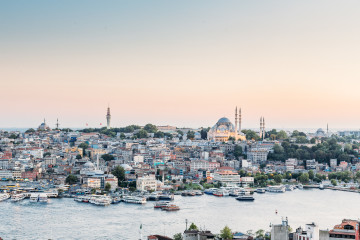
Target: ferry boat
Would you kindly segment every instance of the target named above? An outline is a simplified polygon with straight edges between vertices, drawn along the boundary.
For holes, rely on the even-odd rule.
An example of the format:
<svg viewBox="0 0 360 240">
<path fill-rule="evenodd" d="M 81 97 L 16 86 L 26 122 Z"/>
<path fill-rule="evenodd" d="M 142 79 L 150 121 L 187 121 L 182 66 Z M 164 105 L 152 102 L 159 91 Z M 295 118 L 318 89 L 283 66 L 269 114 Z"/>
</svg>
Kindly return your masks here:
<svg viewBox="0 0 360 240">
<path fill-rule="evenodd" d="M 74 201 L 81 202 L 89 203 L 87 202 L 89 202 L 91 197 L 89 196 L 85 196 L 87 195 L 83 196 L 78 196 L 74 198 Z"/>
<path fill-rule="evenodd" d="M 254 197 L 250 196 L 240 196 L 236 198 L 236 200 L 241 201 L 253 201 L 256 199 Z"/>
<path fill-rule="evenodd" d="M 37 194 L 33 193 L 34 194 L 31 194 L 30 198 L 30 202 L 35 203 L 37 202 L 42 203 L 46 203 L 48 202 L 48 198 L 46 194 L 44 193 Z"/>
<path fill-rule="evenodd" d="M 260 188 L 256 190 L 256 192 L 262 194 L 266 192 L 267 191 L 263 188 Z"/>
<path fill-rule="evenodd" d="M 7 193 L 0 193 L 0 202 L 3 201 L 4 201 L 10 198 L 10 195 Z"/>
<path fill-rule="evenodd" d="M 214 195 L 212 194 L 218 190 L 217 188 L 208 188 L 210 189 L 206 189 L 204 192 L 204 193 L 210 195 Z"/>
<path fill-rule="evenodd" d="M 267 190 L 268 192 L 277 193 L 284 193 L 286 191 L 285 186 L 281 186 L 283 185 L 279 186 L 268 186 Z"/>
<path fill-rule="evenodd" d="M 20 194 L 14 194 L 11 196 L 11 200 L 12 202 L 16 202 L 21 201 L 25 199 L 26 195 L 22 193 L 18 193 Z"/>
<path fill-rule="evenodd" d="M 296 188 L 295 187 L 294 185 L 287 185 L 285 187 L 287 192 L 288 191 L 292 191 Z"/>
<path fill-rule="evenodd" d="M 223 191 L 219 190 L 217 190 L 217 191 L 213 193 L 213 195 L 219 197 L 223 197 L 224 196 Z"/>
<path fill-rule="evenodd" d="M 127 196 L 123 198 L 123 201 L 127 203 L 143 204 L 147 203 L 146 198 L 140 197 L 131 196 Z"/>
<path fill-rule="evenodd" d="M 111 198 L 106 196 L 102 196 L 102 197 L 97 198 L 94 200 L 94 204 L 96 205 L 103 206 L 107 206 L 111 204 L 112 203 L 112 199 Z"/>
<path fill-rule="evenodd" d="M 176 211 L 180 210 L 179 206 L 173 204 L 169 204 L 171 205 L 168 205 L 162 208 L 162 210 L 167 211 Z"/>
<path fill-rule="evenodd" d="M 158 201 L 159 199 L 159 197 L 157 193 L 152 193 L 148 196 L 147 200 L 150 201 Z"/>
<path fill-rule="evenodd" d="M 163 202 L 158 202 L 154 204 L 154 208 L 162 208 L 167 206 L 171 203 L 167 201 L 161 201 Z"/>
<path fill-rule="evenodd" d="M 163 195 L 159 195 L 158 200 L 170 200 L 168 201 L 174 200 L 174 195 L 162 194 Z"/>
<path fill-rule="evenodd" d="M 116 204 L 121 202 L 121 197 L 117 196 L 118 197 L 113 197 L 112 200 L 112 204 Z"/>
</svg>

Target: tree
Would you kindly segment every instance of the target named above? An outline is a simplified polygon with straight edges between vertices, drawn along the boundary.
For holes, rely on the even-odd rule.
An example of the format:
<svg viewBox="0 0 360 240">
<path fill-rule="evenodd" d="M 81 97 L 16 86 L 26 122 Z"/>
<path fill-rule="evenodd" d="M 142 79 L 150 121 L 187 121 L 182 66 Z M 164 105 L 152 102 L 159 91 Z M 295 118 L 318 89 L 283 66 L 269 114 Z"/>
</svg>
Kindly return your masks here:
<svg viewBox="0 0 360 240">
<path fill-rule="evenodd" d="M 112 174 L 118 178 L 118 185 L 120 185 L 120 181 L 121 182 L 125 180 L 125 172 L 124 168 L 120 166 L 116 166 L 112 172 Z"/>
<path fill-rule="evenodd" d="M 211 128 L 204 128 L 206 129 L 202 128 L 200 132 L 202 140 L 203 139 L 207 139 L 207 134 L 210 129 Z"/>
<path fill-rule="evenodd" d="M 28 129 L 24 132 L 27 133 L 34 133 L 36 131 L 32 128 Z"/>
<path fill-rule="evenodd" d="M 332 179 L 331 182 L 332 185 L 335 186 L 337 185 L 337 183 L 335 179 Z"/>
<path fill-rule="evenodd" d="M 68 175 L 65 181 L 67 183 L 70 185 L 74 184 L 78 182 L 78 180 L 77 176 L 71 174 L 69 175 Z"/>
<path fill-rule="evenodd" d="M 45 152 L 43 155 L 44 159 L 46 156 L 51 156 L 51 153 L 49 152 Z"/>
<path fill-rule="evenodd" d="M 190 223 L 192 224 L 190 225 L 188 230 L 198 230 L 198 228 L 194 223 Z"/>
<path fill-rule="evenodd" d="M 225 226 L 224 229 L 222 229 L 220 233 L 220 237 L 225 240 L 226 239 L 232 239 L 233 237 L 233 235 L 230 228 L 227 226 Z"/>
<path fill-rule="evenodd" d="M 104 190 L 107 192 L 109 192 L 111 189 L 111 184 L 110 183 L 106 183 L 105 186 Z"/>
<path fill-rule="evenodd" d="M 314 179 L 315 175 L 313 170 L 309 170 L 308 175 L 309 175 L 309 179 L 312 180 Z"/>
<path fill-rule="evenodd" d="M 164 138 L 165 137 L 165 133 L 160 131 L 159 131 L 155 133 L 154 136 L 156 138 Z"/>
<path fill-rule="evenodd" d="M 255 131 L 249 130 L 244 130 L 246 129 L 242 130 L 242 132 L 246 135 L 246 139 L 251 140 L 259 140 L 260 138 Z"/>
<path fill-rule="evenodd" d="M 237 160 L 240 156 L 242 156 L 243 152 L 242 147 L 238 145 L 236 145 L 234 149 L 234 155 Z"/>
<path fill-rule="evenodd" d="M 282 181 L 282 175 L 279 174 L 274 176 L 274 181 L 277 183 L 281 183 Z"/>
<path fill-rule="evenodd" d="M 146 124 L 144 127 L 144 130 L 148 132 L 149 133 L 156 133 L 158 130 L 156 126 L 152 124 L 148 123 L 150 124 Z"/>
<path fill-rule="evenodd" d="M 315 138 L 311 138 L 310 141 L 311 144 L 315 144 L 316 140 Z"/>
<path fill-rule="evenodd" d="M 180 233 L 178 233 L 174 235 L 173 238 L 175 240 L 183 240 L 182 234 Z"/>
<path fill-rule="evenodd" d="M 121 139 L 125 139 L 125 137 L 126 137 L 124 133 L 121 133 L 120 136 Z"/>
<path fill-rule="evenodd" d="M 195 135 L 195 132 L 193 131 L 188 131 L 187 134 L 187 138 L 190 139 L 194 139 Z"/>
<path fill-rule="evenodd" d="M 106 161 L 110 161 L 115 159 L 113 155 L 109 154 L 104 154 L 100 157 Z"/>
<path fill-rule="evenodd" d="M 309 181 L 309 174 L 308 173 L 304 173 L 299 177 L 299 181 L 304 184 L 304 183 L 308 183 Z"/>
<path fill-rule="evenodd" d="M 283 130 L 281 130 L 277 135 L 277 139 L 287 139 L 288 137 L 285 131 Z"/>
<path fill-rule="evenodd" d="M 142 129 L 134 135 L 138 138 L 147 138 L 148 132 L 146 130 Z"/>
<path fill-rule="evenodd" d="M 259 230 L 255 232 L 256 239 L 257 238 L 264 238 L 264 232 L 266 232 L 262 229 L 259 229 Z"/>
<path fill-rule="evenodd" d="M 76 154 L 76 159 L 78 160 L 82 159 L 82 157 L 79 153 L 77 156 Z"/>
</svg>

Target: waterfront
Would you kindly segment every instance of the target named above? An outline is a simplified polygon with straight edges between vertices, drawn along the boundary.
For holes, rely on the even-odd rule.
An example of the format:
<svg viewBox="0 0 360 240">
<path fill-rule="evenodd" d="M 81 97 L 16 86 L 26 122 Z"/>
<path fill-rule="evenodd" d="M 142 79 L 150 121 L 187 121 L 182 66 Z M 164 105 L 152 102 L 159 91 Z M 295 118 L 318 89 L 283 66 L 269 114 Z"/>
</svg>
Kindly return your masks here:
<svg viewBox="0 0 360 240">
<path fill-rule="evenodd" d="M 200 196 L 190 197 L 175 196 L 175 203 L 179 205 L 181 210 L 177 212 L 166 212 L 153 208 L 153 202 L 149 202 L 145 205 L 138 205 L 122 203 L 105 207 L 95 206 L 91 204 L 79 203 L 69 198 L 57 199 L 51 199 L 49 204 L 31 204 L 28 199 L 18 203 L 13 203 L 9 201 L 0 202 L 1 221 L 0 228 L 0 236 L 5 239 L 138 239 L 140 224 L 144 225 L 142 231 L 144 237 L 151 234 L 164 234 L 170 236 L 185 229 L 185 218 L 190 222 L 195 222 L 199 227 L 208 229 L 217 234 L 226 224 L 233 230 L 245 232 L 250 229 L 255 231 L 261 228 L 269 231 L 269 223 L 280 223 L 281 216 L 289 218 L 289 223 L 293 229 L 310 222 L 317 222 L 321 229 L 331 228 L 343 218 L 358 219 L 360 212 L 360 194 L 328 190 L 314 190 L 297 190 L 290 192 L 275 194 L 270 193 L 262 194 L 254 194 L 256 200 L 252 202 L 240 202 L 231 197 Z M 277 209 L 279 214 L 274 214 Z"/>
</svg>

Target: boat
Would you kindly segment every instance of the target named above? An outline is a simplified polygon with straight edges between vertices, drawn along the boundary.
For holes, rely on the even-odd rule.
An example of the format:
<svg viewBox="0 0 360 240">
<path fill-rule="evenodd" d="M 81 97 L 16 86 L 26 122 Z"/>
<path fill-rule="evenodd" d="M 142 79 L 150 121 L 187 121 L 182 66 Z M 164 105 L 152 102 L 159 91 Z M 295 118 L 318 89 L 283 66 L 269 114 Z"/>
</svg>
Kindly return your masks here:
<svg viewBox="0 0 360 240">
<path fill-rule="evenodd" d="M 46 203 L 48 202 L 48 198 L 46 194 L 44 193 L 37 194 L 39 193 L 34 193 L 30 195 L 30 202 L 35 203 L 39 202 L 40 203 Z"/>
<path fill-rule="evenodd" d="M 277 193 L 284 193 L 286 190 L 285 186 L 281 185 L 279 186 L 268 186 L 267 189 L 268 192 Z"/>
<path fill-rule="evenodd" d="M 11 196 L 11 200 L 12 202 L 16 202 L 21 201 L 25 199 L 26 195 L 22 193 L 18 193 L 20 194 L 14 194 Z"/>
<path fill-rule="evenodd" d="M 240 196 L 239 195 L 239 191 L 235 190 L 233 190 L 229 192 L 229 196 L 236 197 Z"/>
<path fill-rule="evenodd" d="M 112 199 L 111 198 L 106 196 L 101 196 L 103 197 L 96 198 L 94 202 L 95 205 L 103 206 L 107 206 L 111 204 L 112 203 Z"/>
<path fill-rule="evenodd" d="M 222 190 L 217 190 L 217 191 L 213 193 L 213 195 L 219 197 L 223 197 L 224 195 Z"/>
<path fill-rule="evenodd" d="M 112 204 L 116 204 L 121 202 L 121 197 L 117 196 L 118 197 L 113 197 L 112 200 Z"/>
<path fill-rule="evenodd" d="M 319 187 L 320 190 L 324 190 L 324 185 L 322 184 L 320 184 Z"/>
<path fill-rule="evenodd" d="M 253 201 L 256 199 L 252 196 L 240 196 L 236 198 L 236 200 L 241 201 Z"/>
<path fill-rule="evenodd" d="M 4 201 L 10 198 L 10 195 L 7 193 L 0 193 L 0 202 L 3 201 Z"/>
<path fill-rule="evenodd" d="M 146 199 L 147 198 L 132 196 L 125 196 L 123 199 L 124 202 L 129 203 L 141 204 L 145 204 L 147 202 Z"/>
<path fill-rule="evenodd" d="M 200 196 L 204 194 L 202 191 L 198 190 L 194 191 L 196 195 L 196 196 Z"/>
<path fill-rule="evenodd" d="M 174 204 L 170 204 L 162 208 L 162 210 L 167 211 L 176 211 L 180 210 L 179 206 L 178 206 Z"/>
<path fill-rule="evenodd" d="M 154 204 L 154 208 L 162 208 L 167 206 L 171 203 L 167 201 L 161 201 L 163 202 L 158 202 Z"/>
<path fill-rule="evenodd" d="M 300 185 L 297 185 L 298 190 L 299 189 L 303 189 L 303 185 L 302 184 L 298 184 Z"/>
<path fill-rule="evenodd" d="M 206 189 L 204 192 L 204 193 L 210 195 L 214 195 L 212 194 L 218 190 L 217 188 L 208 188 L 210 189 Z"/>
<path fill-rule="evenodd" d="M 174 195 L 162 194 L 163 195 L 159 195 L 158 200 L 170 200 L 168 201 L 174 200 Z"/>
<path fill-rule="evenodd" d="M 150 201 L 158 201 L 159 199 L 159 197 L 157 193 L 152 193 L 148 196 L 147 200 Z"/>
<path fill-rule="evenodd" d="M 288 191 L 292 191 L 296 188 L 295 187 L 294 185 L 287 185 L 285 187 L 287 192 Z"/>
<path fill-rule="evenodd" d="M 256 192 L 262 194 L 266 192 L 267 191 L 263 188 L 260 188 L 256 190 Z"/>
</svg>

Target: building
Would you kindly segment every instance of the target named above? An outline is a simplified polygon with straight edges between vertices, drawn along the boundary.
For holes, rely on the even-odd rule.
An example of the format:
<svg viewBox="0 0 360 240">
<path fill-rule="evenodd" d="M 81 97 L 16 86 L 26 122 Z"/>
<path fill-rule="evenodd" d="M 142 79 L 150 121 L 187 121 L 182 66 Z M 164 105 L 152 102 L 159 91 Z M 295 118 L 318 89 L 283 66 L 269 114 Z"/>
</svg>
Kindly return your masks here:
<svg viewBox="0 0 360 240">
<path fill-rule="evenodd" d="M 274 225 L 272 225 L 271 234 L 271 240 L 289 240 L 289 227 L 287 217 L 285 221 L 284 219 L 282 222 L 282 224 Z"/>
<path fill-rule="evenodd" d="M 217 171 L 219 172 L 215 172 L 213 176 L 213 180 L 216 181 L 223 183 L 221 184 L 226 184 L 226 186 L 238 186 L 240 183 L 240 175 L 237 174 L 232 171 Z"/>
<path fill-rule="evenodd" d="M 305 229 L 303 229 L 300 227 L 297 229 L 293 236 L 293 240 L 320 240 L 319 231 L 319 226 L 314 223 L 310 223 L 312 224 L 307 224 L 305 225 Z"/>
<path fill-rule="evenodd" d="M 154 175 L 149 175 L 151 176 L 146 176 L 137 178 L 136 182 L 136 186 L 137 190 L 145 191 L 146 190 L 152 190 L 156 191 L 157 189 L 157 180 L 156 180 Z"/>
<path fill-rule="evenodd" d="M 256 163 L 258 164 L 263 163 L 267 161 L 268 151 L 267 149 L 263 148 L 254 147 L 254 148 L 249 149 L 247 152 L 247 160 L 251 161 L 252 163 Z"/>
<path fill-rule="evenodd" d="M 236 106 L 235 113 L 235 127 L 228 118 L 224 117 L 219 119 L 217 123 L 210 129 L 207 136 L 209 141 L 216 141 L 225 142 L 229 140 L 229 138 L 232 138 L 236 140 L 242 140 L 240 141 L 246 140 L 246 139 L 245 135 L 241 132 L 241 108 L 239 111 L 239 119 L 238 117 L 238 113 L 237 108 Z"/>
<path fill-rule="evenodd" d="M 39 131 L 47 131 L 52 130 L 50 128 L 46 123 L 45 119 L 44 118 L 44 122 L 39 125 L 38 130 Z"/>
<path fill-rule="evenodd" d="M 359 234 L 359 222 L 356 220 L 344 219 L 341 224 L 334 226 L 334 228 L 333 229 L 329 231 L 329 240 L 338 240 L 353 239 L 358 240 L 360 239 Z"/>
<path fill-rule="evenodd" d="M 97 189 L 101 187 L 101 179 L 99 178 L 84 178 L 84 184 L 88 186 L 86 187 L 93 188 Z"/>
</svg>

